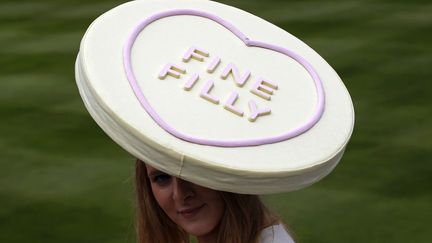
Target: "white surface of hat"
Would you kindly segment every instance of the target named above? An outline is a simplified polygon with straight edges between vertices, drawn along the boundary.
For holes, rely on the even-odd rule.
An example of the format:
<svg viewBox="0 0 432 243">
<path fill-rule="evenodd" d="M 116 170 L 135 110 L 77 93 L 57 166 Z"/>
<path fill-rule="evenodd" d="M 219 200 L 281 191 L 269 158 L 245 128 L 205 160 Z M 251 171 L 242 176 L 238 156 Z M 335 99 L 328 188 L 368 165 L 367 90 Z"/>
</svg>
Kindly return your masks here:
<svg viewBox="0 0 432 243">
<path fill-rule="evenodd" d="M 323 58 L 307 45 L 286 31 L 258 17 L 239 9 L 212 1 L 192 0 L 142 0 L 123 4 L 105 13 L 92 23 L 82 40 L 76 64 L 76 78 L 81 96 L 89 112 L 101 128 L 116 142 L 131 154 L 162 171 L 209 188 L 240 193 L 263 194 L 295 190 L 310 185 L 330 173 L 340 160 L 352 133 L 354 122 L 354 112 L 351 98 L 339 76 Z"/>
</svg>

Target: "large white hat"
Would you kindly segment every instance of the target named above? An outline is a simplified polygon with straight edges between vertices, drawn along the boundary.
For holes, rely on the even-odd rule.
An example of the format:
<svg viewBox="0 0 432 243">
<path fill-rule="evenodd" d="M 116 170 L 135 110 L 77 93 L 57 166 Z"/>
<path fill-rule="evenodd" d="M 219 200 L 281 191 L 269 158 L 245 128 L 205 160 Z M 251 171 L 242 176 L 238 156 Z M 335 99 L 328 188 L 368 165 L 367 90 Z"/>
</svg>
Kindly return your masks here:
<svg viewBox="0 0 432 243">
<path fill-rule="evenodd" d="M 312 184 L 331 172 L 341 158 L 352 132 L 354 121 L 354 112 L 350 96 L 340 78 L 325 60 L 307 45 L 284 30 L 256 16 L 233 7 L 211 1 L 195 0 L 142 0 L 123 4 L 105 13 L 92 23 L 82 40 L 76 64 L 76 78 L 80 93 L 89 112 L 103 130 L 116 142 L 133 155 L 160 170 L 200 185 L 215 189 L 240 193 L 263 194 L 295 190 Z"/>
</svg>

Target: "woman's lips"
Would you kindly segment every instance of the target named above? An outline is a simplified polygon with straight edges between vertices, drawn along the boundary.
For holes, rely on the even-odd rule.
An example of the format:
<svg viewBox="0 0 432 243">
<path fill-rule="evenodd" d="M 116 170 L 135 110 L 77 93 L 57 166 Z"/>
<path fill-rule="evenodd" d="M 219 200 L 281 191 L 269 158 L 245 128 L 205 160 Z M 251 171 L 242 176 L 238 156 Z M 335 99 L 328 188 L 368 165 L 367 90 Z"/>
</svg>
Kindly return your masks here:
<svg viewBox="0 0 432 243">
<path fill-rule="evenodd" d="M 197 207 L 189 208 L 182 209 L 177 212 L 185 218 L 192 218 L 197 215 L 200 211 L 205 205 L 205 204 L 202 205 Z"/>
</svg>

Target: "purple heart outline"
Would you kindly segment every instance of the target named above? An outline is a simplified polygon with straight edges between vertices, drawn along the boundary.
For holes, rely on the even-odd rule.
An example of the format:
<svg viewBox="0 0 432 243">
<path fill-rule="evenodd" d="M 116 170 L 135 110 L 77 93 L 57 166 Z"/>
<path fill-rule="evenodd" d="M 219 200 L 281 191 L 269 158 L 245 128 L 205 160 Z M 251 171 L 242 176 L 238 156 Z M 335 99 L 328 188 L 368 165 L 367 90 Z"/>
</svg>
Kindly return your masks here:
<svg viewBox="0 0 432 243">
<path fill-rule="evenodd" d="M 197 144 L 221 147 L 239 147 L 254 146 L 274 143 L 284 141 L 297 136 L 311 129 L 320 119 L 323 113 L 325 104 L 325 95 L 321 80 L 319 76 L 311 64 L 298 54 L 283 47 L 259 41 L 251 40 L 233 25 L 220 17 L 210 13 L 202 11 L 190 9 L 173 9 L 152 15 L 141 22 L 135 27 L 124 45 L 123 54 L 124 67 L 126 72 L 127 78 L 136 97 L 142 106 L 155 122 L 163 129 L 172 135 L 182 140 Z M 151 23 L 160 19 L 179 15 L 189 15 L 202 17 L 212 20 L 226 28 L 244 42 L 247 47 L 254 47 L 263 48 L 278 52 L 287 56 L 293 59 L 303 66 L 311 76 L 315 84 L 318 100 L 314 114 L 303 124 L 280 135 L 268 137 L 264 137 L 252 139 L 234 140 L 216 140 L 194 137 L 180 132 L 175 129 L 164 121 L 153 108 L 147 100 L 140 88 L 136 80 L 131 63 L 131 53 L 132 47 L 137 37 L 142 30 Z"/>
</svg>

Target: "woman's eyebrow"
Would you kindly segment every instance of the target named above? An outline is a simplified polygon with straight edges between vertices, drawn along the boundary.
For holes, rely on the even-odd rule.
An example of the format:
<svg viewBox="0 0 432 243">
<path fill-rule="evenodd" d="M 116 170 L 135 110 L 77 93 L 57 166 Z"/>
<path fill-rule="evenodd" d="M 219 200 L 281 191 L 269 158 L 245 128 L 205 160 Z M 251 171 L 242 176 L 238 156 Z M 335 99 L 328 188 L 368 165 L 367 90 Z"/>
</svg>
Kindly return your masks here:
<svg viewBox="0 0 432 243">
<path fill-rule="evenodd" d="M 164 172 L 157 170 L 152 170 L 154 171 L 149 171 L 148 175 L 149 177 L 158 175 L 162 174 L 166 174 Z"/>
</svg>

